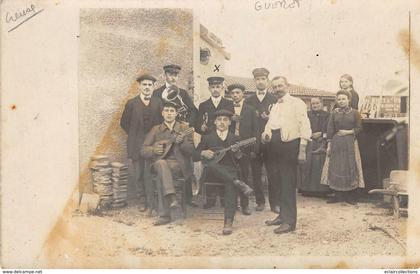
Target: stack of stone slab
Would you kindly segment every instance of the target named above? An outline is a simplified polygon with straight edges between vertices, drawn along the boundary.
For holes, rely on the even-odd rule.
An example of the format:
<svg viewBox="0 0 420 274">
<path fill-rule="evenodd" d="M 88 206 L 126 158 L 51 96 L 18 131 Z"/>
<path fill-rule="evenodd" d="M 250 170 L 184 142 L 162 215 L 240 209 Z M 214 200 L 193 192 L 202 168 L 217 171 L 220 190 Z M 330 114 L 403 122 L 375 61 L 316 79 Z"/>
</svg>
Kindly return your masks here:
<svg viewBox="0 0 420 274">
<path fill-rule="evenodd" d="M 123 164 L 124 163 L 117 162 L 113 162 L 112 164 L 111 162 L 112 172 L 113 194 L 113 200 L 112 207 L 114 208 L 118 208 L 125 207 L 127 204 L 128 192 L 128 186 L 127 182 L 128 178 L 128 166 Z"/>
</svg>

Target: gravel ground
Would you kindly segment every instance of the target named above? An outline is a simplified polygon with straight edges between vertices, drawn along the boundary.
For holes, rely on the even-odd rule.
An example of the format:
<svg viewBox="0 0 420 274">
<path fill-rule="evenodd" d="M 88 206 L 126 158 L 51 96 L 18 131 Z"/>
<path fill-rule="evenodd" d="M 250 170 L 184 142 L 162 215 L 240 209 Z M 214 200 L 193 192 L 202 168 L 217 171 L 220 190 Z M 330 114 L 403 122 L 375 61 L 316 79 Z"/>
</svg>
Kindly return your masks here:
<svg viewBox="0 0 420 274">
<path fill-rule="evenodd" d="M 154 218 L 138 211 L 138 205 L 135 200 L 131 200 L 128 207 L 121 210 L 106 211 L 102 216 L 92 215 L 75 215 L 68 221 L 67 234 L 56 243 L 57 248 L 49 255 L 49 267 L 141 267 L 139 258 L 195 256 L 280 256 L 401 256 L 405 255 L 406 223 L 407 219 L 403 217 L 396 221 L 392 216 L 391 211 L 381 201 L 361 202 L 355 206 L 343 203 L 327 204 L 324 199 L 298 196 L 298 222 L 295 232 L 276 236 L 273 232 L 273 227 L 264 226 L 264 220 L 275 218 L 275 214 L 267 208 L 261 212 L 253 211 L 251 216 L 244 216 L 238 210 L 234 224 L 234 234 L 227 236 L 222 235 L 223 220 L 222 209 L 218 208 L 210 210 L 188 207 L 188 218 L 163 226 L 157 227 L 152 225 Z M 381 230 L 371 230 L 373 226 L 380 227 L 387 231 L 392 237 Z"/>
</svg>

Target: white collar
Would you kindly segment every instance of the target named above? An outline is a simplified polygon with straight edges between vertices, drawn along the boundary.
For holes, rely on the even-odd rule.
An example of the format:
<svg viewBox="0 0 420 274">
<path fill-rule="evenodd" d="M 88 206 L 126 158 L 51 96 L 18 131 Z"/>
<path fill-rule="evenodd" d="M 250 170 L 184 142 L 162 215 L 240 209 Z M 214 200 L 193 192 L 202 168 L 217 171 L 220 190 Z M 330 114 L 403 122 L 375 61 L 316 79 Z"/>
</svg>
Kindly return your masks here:
<svg viewBox="0 0 420 274">
<path fill-rule="evenodd" d="M 267 90 L 266 88 L 263 92 L 265 93 L 261 95 L 258 93 L 261 91 L 257 90 L 256 92 L 256 95 L 259 100 L 262 101 L 266 95 L 267 94 Z"/>
<path fill-rule="evenodd" d="M 290 98 L 290 94 L 287 92 L 284 96 L 278 99 L 278 100 L 282 100 L 282 102 L 285 102 L 289 100 Z"/>
<path fill-rule="evenodd" d="M 171 132 L 174 128 L 175 122 L 175 120 L 171 123 L 167 123 L 169 122 L 164 121 L 164 123 Z"/>
<path fill-rule="evenodd" d="M 216 129 L 216 132 L 220 139 L 222 139 L 224 142 L 227 138 L 228 132 L 228 129 L 227 129 L 224 131 L 223 132 Z"/>
<path fill-rule="evenodd" d="M 142 102 L 146 105 L 148 105 L 150 102 L 150 100 L 145 100 L 144 97 L 145 99 L 145 95 L 142 93 L 140 93 L 140 98 Z M 148 97 L 152 97 L 150 96 L 152 95 L 148 96 Z"/>
<path fill-rule="evenodd" d="M 210 97 L 213 103 L 216 107 L 218 106 L 221 100 L 222 96 L 220 96 L 216 98 L 212 96 Z"/>
<path fill-rule="evenodd" d="M 237 107 L 241 108 L 243 105 L 244 100 L 242 99 L 239 103 L 238 101 L 239 106 Z M 234 105 L 236 104 L 238 103 L 234 103 Z M 235 105 L 235 107 L 236 107 L 236 106 Z"/>
</svg>

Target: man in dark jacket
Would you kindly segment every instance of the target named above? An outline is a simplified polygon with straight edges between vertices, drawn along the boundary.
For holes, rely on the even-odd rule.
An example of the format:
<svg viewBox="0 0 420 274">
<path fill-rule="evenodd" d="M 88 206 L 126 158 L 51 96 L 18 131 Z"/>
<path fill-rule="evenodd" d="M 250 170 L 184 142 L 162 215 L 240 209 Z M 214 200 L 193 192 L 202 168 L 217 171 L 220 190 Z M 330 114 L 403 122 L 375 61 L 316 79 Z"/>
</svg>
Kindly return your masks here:
<svg viewBox="0 0 420 274">
<path fill-rule="evenodd" d="M 254 137 L 259 138 L 260 133 L 258 128 L 256 110 L 251 106 L 247 104 L 244 104 L 244 96 L 245 86 L 241 84 L 233 84 L 228 86 L 228 90 L 231 94 L 234 105 L 234 114 L 232 119 L 235 123 L 235 135 L 239 136 L 241 140 L 242 140 Z M 245 149 L 243 149 L 243 155 L 240 160 L 241 181 L 242 180 L 249 185 L 248 179 L 250 163 L 250 159 L 255 159 L 258 148 L 258 144 Z M 243 215 L 250 215 L 251 213 L 249 206 L 249 200 L 247 196 L 240 194 L 240 203 Z M 258 189 L 258 195 L 256 192 L 257 201 L 260 201 L 264 199 L 264 194 L 262 193 L 262 189 Z"/>
<path fill-rule="evenodd" d="M 181 66 L 170 64 L 163 67 L 165 75 L 165 84 L 154 91 L 153 95 L 165 101 L 170 101 L 176 105 L 177 109 L 177 120 L 186 122 L 193 126 L 194 126 L 198 111 L 193 102 L 187 91 L 178 87 L 179 72 L 181 71 Z"/>
<path fill-rule="evenodd" d="M 219 162 L 211 162 L 206 165 L 204 173 L 204 177 L 211 176 L 224 184 L 224 222 L 223 235 L 228 235 L 232 233 L 232 226 L 237 204 L 237 189 L 247 196 L 252 193 L 252 189 L 239 179 L 238 172 L 237 161 L 242 155 L 239 146 L 235 143 L 239 141 L 239 137 L 229 132 L 228 128 L 231 122 L 231 116 L 234 114 L 225 110 L 219 110 L 214 113 L 214 116 L 216 129 L 208 135 L 204 135 L 199 145 L 193 154 L 193 160 L 196 161 L 204 160 L 211 161 L 215 156 L 215 151 L 210 149 L 216 147 L 224 148 L 234 145 Z"/>
<path fill-rule="evenodd" d="M 153 170 L 156 172 L 156 187 L 158 192 L 159 202 L 159 218 L 153 225 L 164 225 L 171 221 L 169 208 L 174 208 L 179 206 L 176 196 L 174 183 L 174 179 L 182 177 L 186 180 L 192 177 L 191 153 L 194 149 L 192 134 L 187 134 L 188 124 L 184 122 L 175 121 L 177 114 L 176 109 L 176 105 L 170 102 L 165 102 L 163 105 L 162 115 L 165 121 L 159 125 L 154 126 L 147 135 L 141 152 L 142 156 L 151 161 Z M 166 142 L 175 137 L 175 141 L 171 144 Z"/>
<path fill-rule="evenodd" d="M 224 84 L 223 86 L 224 78 L 222 77 L 210 77 L 207 79 L 209 86 L 209 90 L 211 94 L 210 98 L 199 105 L 198 116 L 195 128 L 197 133 L 204 135 L 208 134 L 215 129 L 214 120 L 215 120 L 214 113 L 219 110 L 227 110 L 233 113 L 234 111 L 233 102 L 227 99 L 223 98 L 222 94 L 224 90 Z M 235 126 L 233 122 L 229 128 L 232 133 L 234 133 Z"/>
<path fill-rule="evenodd" d="M 127 141 L 127 155 L 129 163 L 129 171 L 131 180 L 131 184 L 138 187 L 144 203 L 142 206 L 141 211 L 145 211 L 147 208 L 151 208 L 153 196 L 153 187 L 146 182 L 150 181 L 144 178 L 147 177 L 147 168 L 145 168 L 146 163 L 140 154 L 142 145 L 146 135 L 150 130 L 154 126 L 161 123 L 161 101 L 159 98 L 151 96 L 153 91 L 153 86 L 156 79 L 150 75 L 145 74 L 138 77 L 137 80 L 139 91 L 139 95 L 131 99 L 126 103 L 120 122 L 121 126 L 128 136 Z"/>
<path fill-rule="evenodd" d="M 275 168 L 271 168 L 270 164 L 274 161 L 271 161 L 272 155 L 269 148 L 270 144 L 262 144 L 254 159 L 251 159 L 251 163 L 253 182 L 257 205 L 256 210 L 261 212 L 265 207 L 265 199 L 263 194 L 261 177 L 262 173 L 262 166 L 264 165 L 267 171 L 268 189 L 268 196 L 271 210 L 277 213 L 279 212 L 278 191 L 273 183 L 273 177 L 275 177 Z M 257 68 L 253 70 L 254 81 L 256 85 L 257 91 L 245 100 L 245 103 L 253 106 L 256 110 L 259 132 L 259 136 L 263 132 L 269 117 L 271 107 L 276 103 L 277 99 L 275 96 L 268 92 L 269 78 L 268 80 L 269 71 L 264 68 Z"/>
</svg>

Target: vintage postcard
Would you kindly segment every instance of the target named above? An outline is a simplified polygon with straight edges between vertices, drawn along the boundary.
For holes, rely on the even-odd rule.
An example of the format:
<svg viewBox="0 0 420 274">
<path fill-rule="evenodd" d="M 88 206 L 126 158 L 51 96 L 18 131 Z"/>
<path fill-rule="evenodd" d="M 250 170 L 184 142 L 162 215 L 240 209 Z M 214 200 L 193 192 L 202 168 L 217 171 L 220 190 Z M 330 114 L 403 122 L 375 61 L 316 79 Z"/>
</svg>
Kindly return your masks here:
<svg viewBox="0 0 420 274">
<path fill-rule="evenodd" d="M 1 267 L 6 268 L 384 268 L 420 268 L 419 137 L 420 7 L 417 1 L 273 0 L 83 1 L 1 0 Z"/>
</svg>

